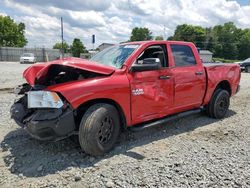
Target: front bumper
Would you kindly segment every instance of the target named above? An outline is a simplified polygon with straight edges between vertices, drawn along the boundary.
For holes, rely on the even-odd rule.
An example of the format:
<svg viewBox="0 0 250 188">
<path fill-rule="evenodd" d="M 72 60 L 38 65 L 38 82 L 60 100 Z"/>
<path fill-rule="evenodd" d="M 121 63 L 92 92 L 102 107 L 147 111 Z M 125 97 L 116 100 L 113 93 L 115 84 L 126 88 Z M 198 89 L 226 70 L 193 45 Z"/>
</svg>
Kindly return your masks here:
<svg viewBox="0 0 250 188">
<path fill-rule="evenodd" d="M 31 110 L 26 108 L 24 100 L 21 99 L 12 105 L 10 112 L 12 117 L 18 125 L 25 129 L 31 136 L 39 140 L 47 140 L 54 141 L 59 140 L 74 134 L 75 129 L 75 125 L 73 111 L 69 106 L 65 110 L 61 109 L 39 109 Z"/>
<path fill-rule="evenodd" d="M 35 61 L 36 60 L 30 59 L 20 59 L 20 63 L 34 63 Z"/>
</svg>

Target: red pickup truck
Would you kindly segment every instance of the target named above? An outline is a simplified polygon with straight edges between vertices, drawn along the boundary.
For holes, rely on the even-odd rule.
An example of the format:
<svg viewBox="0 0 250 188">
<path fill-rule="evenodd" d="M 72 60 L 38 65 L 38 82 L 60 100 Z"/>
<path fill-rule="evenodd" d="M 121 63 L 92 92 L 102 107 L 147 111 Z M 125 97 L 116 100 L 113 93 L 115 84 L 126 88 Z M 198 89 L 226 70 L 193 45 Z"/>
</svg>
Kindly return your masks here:
<svg viewBox="0 0 250 188">
<path fill-rule="evenodd" d="M 87 153 L 93 155 L 101 155 L 112 149 L 121 131 L 129 127 L 135 130 L 139 130 L 151 126 L 204 110 L 211 118 L 223 118 L 228 110 L 230 98 L 239 91 L 240 73 L 240 66 L 235 64 L 202 64 L 197 50 L 194 44 L 186 42 L 168 41 L 147 41 L 143 42 L 130 42 L 110 47 L 98 53 L 89 60 L 74 58 L 66 58 L 42 64 L 35 64 L 26 69 L 23 74 L 28 82 L 16 88 L 16 92 L 22 96 L 11 106 L 11 115 L 18 125 L 26 129 L 31 136 L 41 140 L 58 140 L 74 134 L 78 135 L 81 147 Z"/>
</svg>

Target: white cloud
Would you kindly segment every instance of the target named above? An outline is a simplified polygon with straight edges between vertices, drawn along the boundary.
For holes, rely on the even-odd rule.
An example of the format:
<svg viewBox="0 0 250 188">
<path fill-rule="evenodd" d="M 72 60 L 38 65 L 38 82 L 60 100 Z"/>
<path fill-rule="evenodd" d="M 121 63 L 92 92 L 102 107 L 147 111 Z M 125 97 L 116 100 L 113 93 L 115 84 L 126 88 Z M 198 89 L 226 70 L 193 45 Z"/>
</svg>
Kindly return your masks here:
<svg viewBox="0 0 250 188">
<path fill-rule="evenodd" d="M 3 16 L 7 16 L 7 14 L 3 12 L 0 12 L 0 15 Z"/>
<path fill-rule="evenodd" d="M 124 19 L 124 20 L 116 16 L 115 16 L 113 17 L 112 17 L 107 20 L 108 26 L 107 26 L 114 35 L 123 36 L 127 36 L 131 33 L 132 27 L 132 20 L 130 20 Z"/>
<path fill-rule="evenodd" d="M 34 6 L 43 7 L 51 7 L 49 6 L 57 7 L 63 9 L 78 11 L 86 10 L 103 11 L 110 7 L 110 1 L 108 0 L 12 0 L 10 1 L 22 4 L 23 4 L 26 6 L 30 6 L 30 5 Z"/>
<path fill-rule="evenodd" d="M 72 20 L 68 20 L 74 22 L 75 25 L 80 27 L 83 26 L 87 27 L 92 26 L 92 27 L 101 26 L 105 25 L 105 20 L 104 22 L 103 14 L 99 12 L 91 11 L 82 12 L 78 11 L 69 11 L 67 12 L 69 16 L 68 17 Z"/>
<path fill-rule="evenodd" d="M 96 34 L 97 44 L 104 42 L 110 42 L 117 43 L 128 40 L 133 27 L 147 27 L 152 31 L 154 36 L 159 35 L 164 35 L 164 25 L 165 27 L 165 36 L 172 35 L 176 26 L 184 23 L 204 26 L 209 27 L 218 24 L 222 24 L 229 21 L 233 21 L 238 27 L 245 28 L 250 27 L 250 6 L 241 6 L 237 1 L 217 0 L 211 0 L 207 1 L 199 0 L 121 0 L 70 0 L 72 1 L 65 0 L 57 1 L 45 0 L 41 1 L 29 0 L 4 0 L 0 9 L 0 14 L 7 14 L 14 18 L 17 22 L 24 22 L 26 25 L 26 34 L 29 41 L 29 45 L 34 46 L 51 46 L 56 42 L 60 40 L 60 17 L 64 17 L 64 33 L 65 39 L 69 44 L 76 37 L 80 38 L 88 48 L 92 47 L 91 42 L 91 35 Z"/>
</svg>

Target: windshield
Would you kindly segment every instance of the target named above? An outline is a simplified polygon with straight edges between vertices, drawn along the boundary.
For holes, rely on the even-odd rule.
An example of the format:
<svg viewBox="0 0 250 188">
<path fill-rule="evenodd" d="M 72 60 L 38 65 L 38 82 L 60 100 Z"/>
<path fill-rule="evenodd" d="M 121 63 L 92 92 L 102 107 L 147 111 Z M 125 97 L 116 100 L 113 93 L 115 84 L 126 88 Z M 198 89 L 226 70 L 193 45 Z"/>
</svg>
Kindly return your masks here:
<svg viewBox="0 0 250 188">
<path fill-rule="evenodd" d="M 121 68 L 123 65 L 125 61 L 139 46 L 140 45 L 131 44 L 133 45 L 118 45 L 107 48 L 93 56 L 90 60 L 95 61 L 95 62 L 110 66 L 117 68 Z"/>
</svg>

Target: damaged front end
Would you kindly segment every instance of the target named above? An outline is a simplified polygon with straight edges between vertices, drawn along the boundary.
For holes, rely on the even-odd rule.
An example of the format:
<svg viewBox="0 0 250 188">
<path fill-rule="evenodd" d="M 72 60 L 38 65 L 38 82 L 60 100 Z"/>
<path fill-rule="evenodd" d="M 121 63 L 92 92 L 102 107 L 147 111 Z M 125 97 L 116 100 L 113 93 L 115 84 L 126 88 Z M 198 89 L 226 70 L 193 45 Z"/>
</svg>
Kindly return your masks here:
<svg viewBox="0 0 250 188">
<path fill-rule="evenodd" d="M 66 88 L 73 84 L 90 79 L 102 78 L 110 75 L 114 72 L 114 68 L 103 66 L 93 62 L 76 58 L 69 58 L 67 59 L 58 60 L 48 63 L 40 64 L 36 64 L 28 68 L 24 71 L 23 75 L 27 82 L 27 83 L 20 86 L 15 89 L 15 93 L 22 96 L 12 106 L 10 111 L 11 113 L 11 117 L 15 120 L 18 125 L 27 130 L 30 135 L 40 140 L 59 140 L 75 133 L 78 129 L 75 122 L 75 111 L 68 100 L 62 95 L 60 91 L 55 92 L 49 89 L 51 87 L 55 85 L 61 86 L 61 88 Z"/>
<path fill-rule="evenodd" d="M 25 94 L 13 104 L 10 110 L 11 116 L 17 124 L 26 130 L 33 137 L 40 140 L 58 140 L 69 136 L 70 135 L 74 134 L 75 128 L 74 114 L 73 110 L 70 106 L 66 101 L 62 101 L 60 97 L 56 93 L 47 91 L 35 90 L 25 91 L 25 88 L 28 89 L 26 83 L 19 94 Z"/>
</svg>

